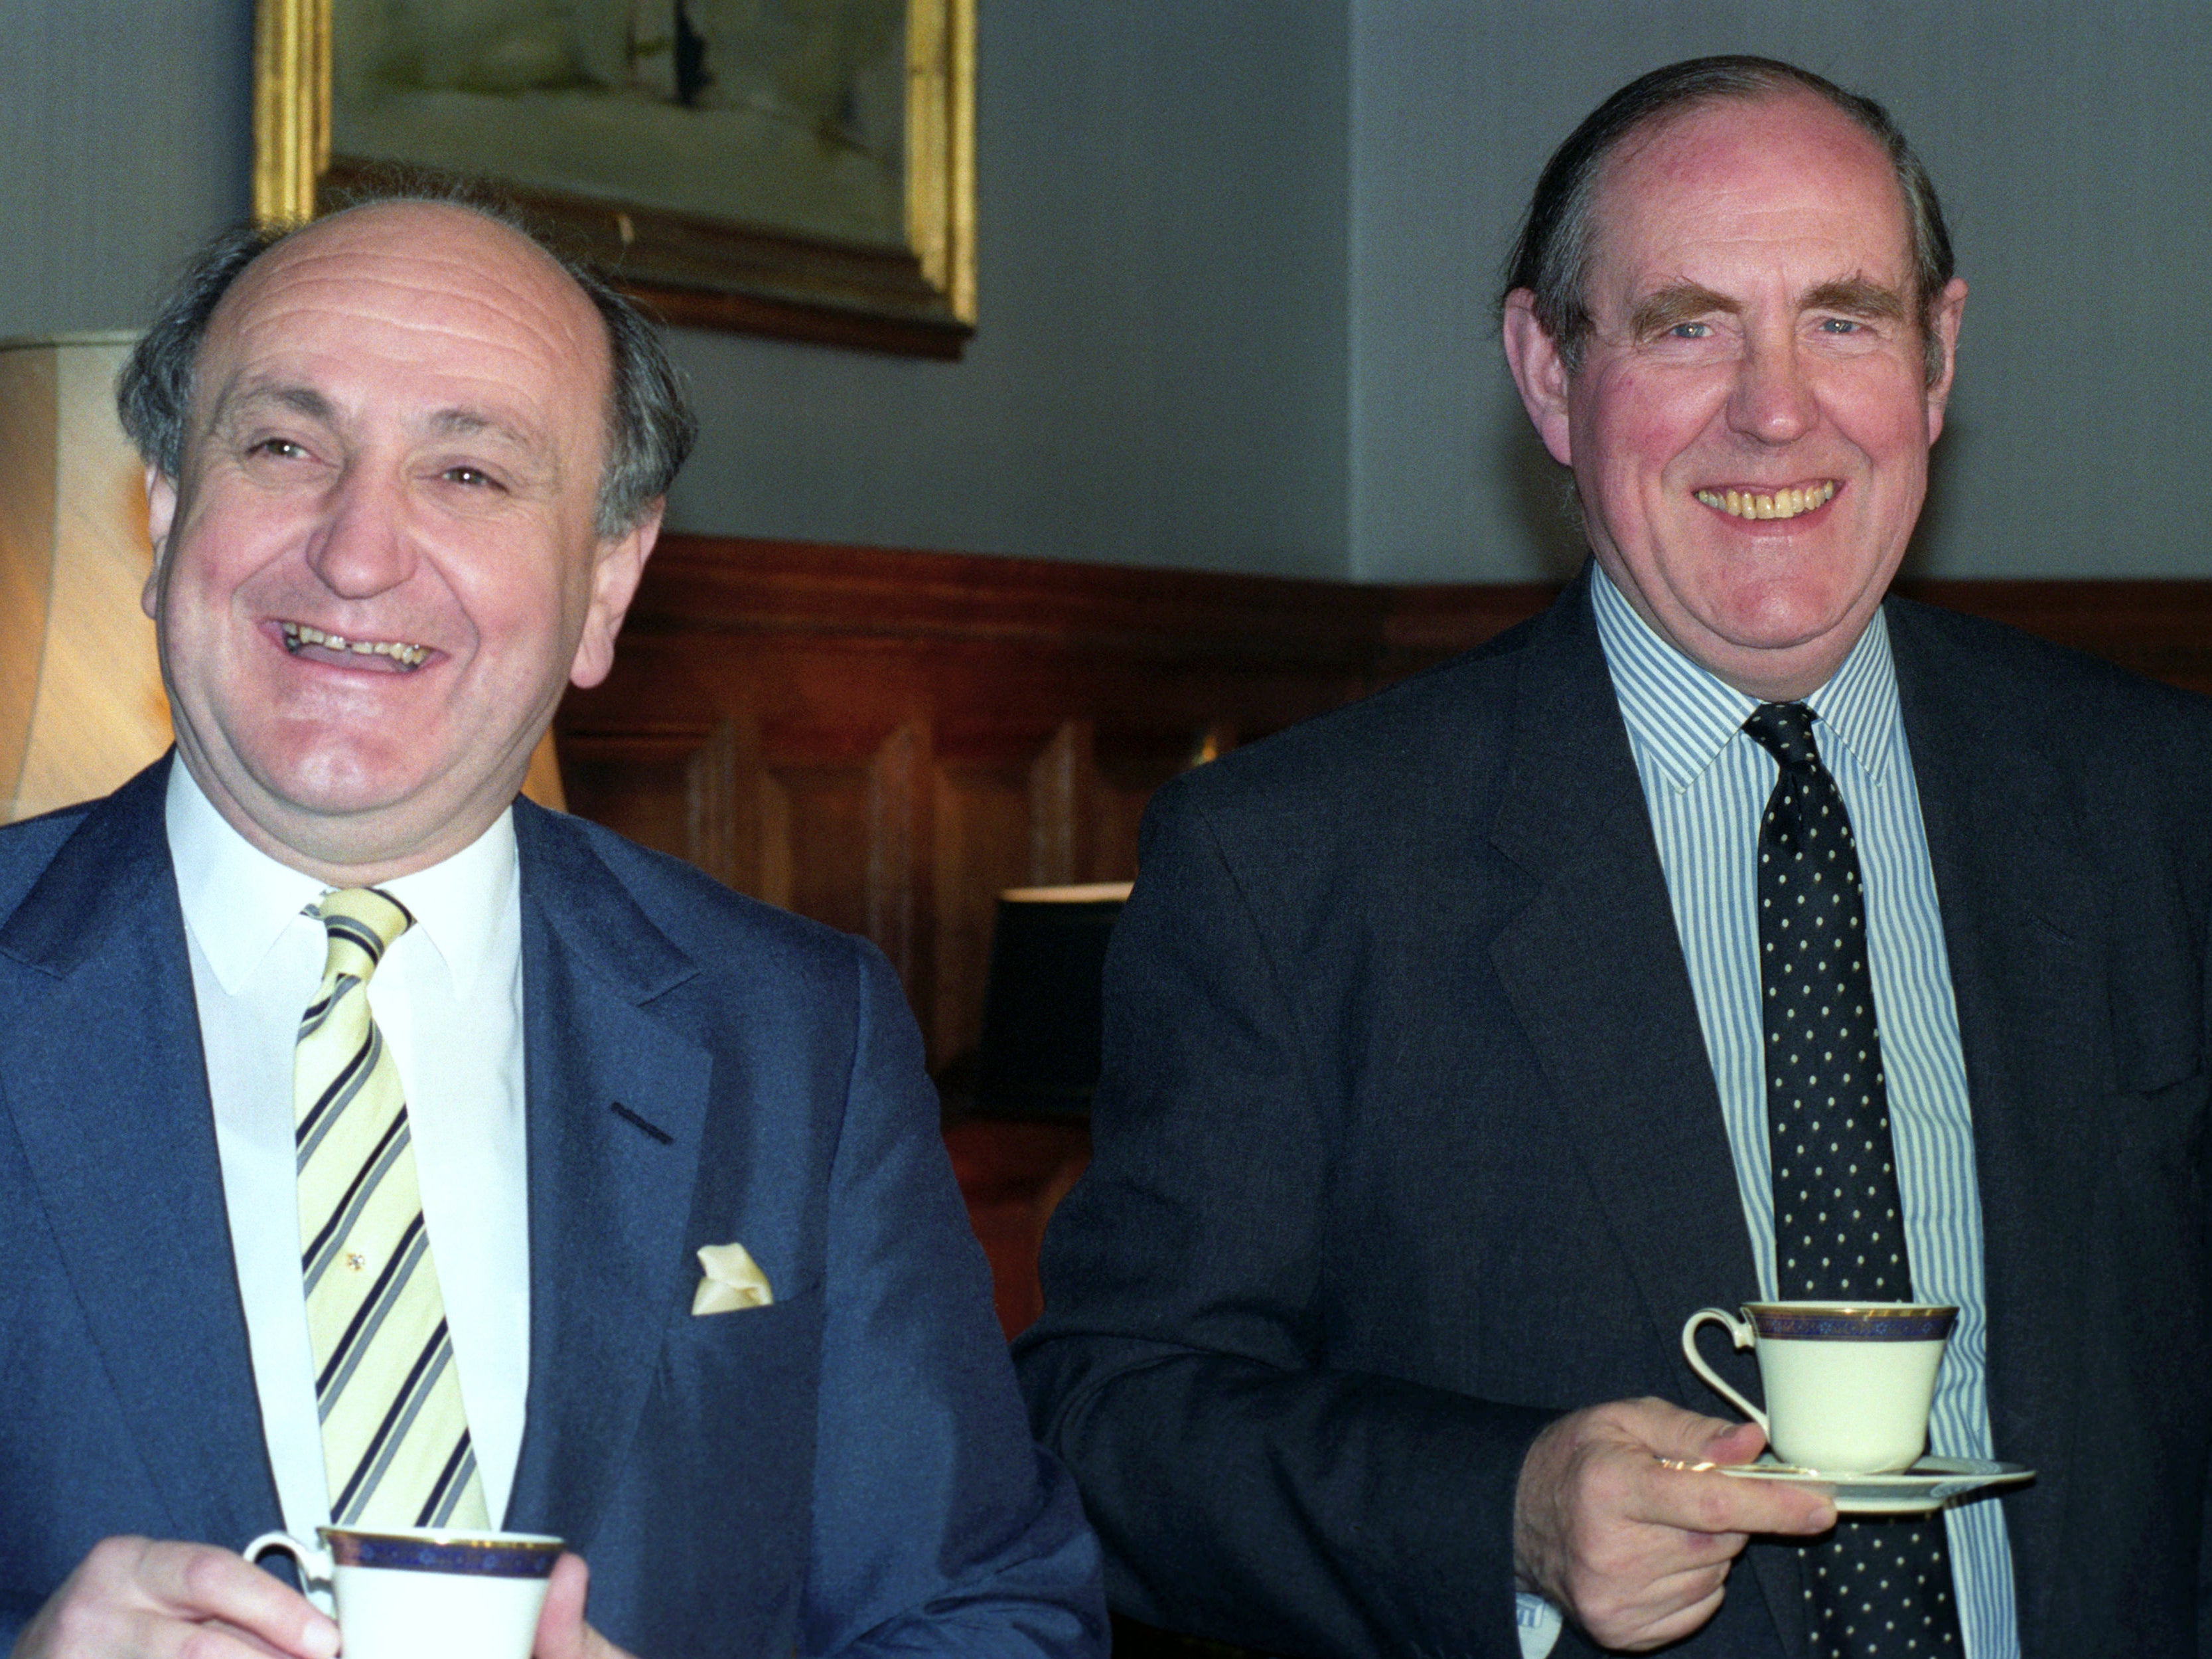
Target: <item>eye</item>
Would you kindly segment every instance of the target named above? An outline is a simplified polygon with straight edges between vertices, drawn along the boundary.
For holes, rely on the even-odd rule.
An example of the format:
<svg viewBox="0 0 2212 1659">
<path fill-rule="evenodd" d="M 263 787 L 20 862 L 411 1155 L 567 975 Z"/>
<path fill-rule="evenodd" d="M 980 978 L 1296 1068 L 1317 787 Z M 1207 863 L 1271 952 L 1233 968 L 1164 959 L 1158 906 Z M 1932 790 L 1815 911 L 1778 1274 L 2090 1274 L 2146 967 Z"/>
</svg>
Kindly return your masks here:
<svg viewBox="0 0 2212 1659">
<path fill-rule="evenodd" d="M 481 469 L 466 464 L 458 464 L 446 468 L 441 476 L 448 481 L 472 488 L 497 489 L 501 487 L 497 479 Z"/>
<path fill-rule="evenodd" d="M 1821 320 L 1819 326 L 1822 332 L 1835 336 L 1846 336 L 1863 332 L 1868 326 L 1859 320 L 1844 317 L 1828 317 Z"/>
<path fill-rule="evenodd" d="M 1709 323 L 1699 321 L 1688 321 L 1676 324 L 1667 331 L 1667 338 L 1684 339 L 1702 339 L 1711 337 L 1712 328 Z"/>
<path fill-rule="evenodd" d="M 248 454 L 270 455 L 280 459 L 293 459 L 304 458 L 308 453 L 302 446 L 287 438 L 273 436 L 261 439 L 249 447 Z"/>
</svg>

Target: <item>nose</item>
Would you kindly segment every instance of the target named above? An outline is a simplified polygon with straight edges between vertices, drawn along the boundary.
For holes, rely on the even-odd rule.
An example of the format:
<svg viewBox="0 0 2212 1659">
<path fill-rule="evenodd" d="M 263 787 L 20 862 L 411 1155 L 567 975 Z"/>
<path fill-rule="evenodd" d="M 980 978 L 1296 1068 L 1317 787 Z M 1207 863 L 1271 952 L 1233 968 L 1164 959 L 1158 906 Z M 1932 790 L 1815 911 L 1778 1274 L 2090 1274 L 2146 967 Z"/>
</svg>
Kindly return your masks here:
<svg viewBox="0 0 2212 1659">
<path fill-rule="evenodd" d="M 406 524 L 404 495 L 396 482 L 379 479 L 372 469 L 357 465 L 347 467 L 331 488 L 307 549 L 307 563 L 331 592 L 344 599 L 373 597 L 406 581 L 415 569 L 416 553 Z"/>
<path fill-rule="evenodd" d="M 1808 432 L 1818 419 L 1816 396 L 1807 367 L 1792 339 L 1754 341 L 1743 357 L 1729 405 L 1729 425 L 1736 432 L 1763 445 L 1785 445 Z"/>
</svg>

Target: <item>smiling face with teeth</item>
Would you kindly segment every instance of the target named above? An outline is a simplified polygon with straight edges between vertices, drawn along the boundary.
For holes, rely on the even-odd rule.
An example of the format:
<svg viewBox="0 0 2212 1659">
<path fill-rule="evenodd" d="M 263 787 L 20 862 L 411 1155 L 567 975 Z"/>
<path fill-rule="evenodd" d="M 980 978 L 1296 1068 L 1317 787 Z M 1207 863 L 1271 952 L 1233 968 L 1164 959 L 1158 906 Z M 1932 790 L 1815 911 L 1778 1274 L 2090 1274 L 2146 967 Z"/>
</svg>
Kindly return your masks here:
<svg viewBox="0 0 2212 1659">
<path fill-rule="evenodd" d="M 1940 430 L 1965 286 L 1954 281 L 1932 308 L 1945 366 L 1934 384 L 1926 379 L 1905 203 L 1887 156 L 1856 123 L 1809 93 L 1701 105 L 1632 136 L 1606 164 L 1593 208 L 1596 229 L 1583 292 L 1594 326 L 1578 363 L 1570 367 L 1535 319 L 1525 289 L 1507 299 L 1504 345 L 1522 400 L 1554 457 L 1573 468 L 1595 557 L 1641 615 L 1678 648 L 1751 696 L 1781 700 L 1802 697 L 1829 679 L 1872 617 L 1904 552 L 1925 493 L 1927 450 Z"/>
<path fill-rule="evenodd" d="M 497 223 L 457 206 L 390 203 L 333 217 L 283 241 L 243 271 L 216 310 L 199 352 L 181 478 L 149 479 L 156 566 L 148 588 L 181 757 L 218 811 L 264 851 L 339 885 L 390 878 L 446 857 L 477 837 L 511 802 L 566 683 L 596 684 L 611 666 L 613 638 L 657 530 L 658 515 L 622 536 L 600 538 L 594 522 L 606 433 L 610 358 L 605 327 L 590 300 L 539 250 Z"/>
</svg>

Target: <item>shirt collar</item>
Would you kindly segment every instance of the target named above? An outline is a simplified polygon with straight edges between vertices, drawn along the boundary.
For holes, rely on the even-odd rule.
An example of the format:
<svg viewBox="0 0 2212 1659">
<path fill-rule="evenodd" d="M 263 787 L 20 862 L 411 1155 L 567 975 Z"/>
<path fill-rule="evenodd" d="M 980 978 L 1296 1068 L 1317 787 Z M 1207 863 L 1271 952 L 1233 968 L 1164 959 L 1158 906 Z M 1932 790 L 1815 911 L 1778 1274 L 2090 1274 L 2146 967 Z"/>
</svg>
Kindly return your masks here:
<svg viewBox="0 0 2212 1659">
<path fill-rule="evenodd" d="M 166 826 L 182 909 L 194 938 L 226 992 L 236 994 L 291 922 L 327 890 L 323 881 L 276 861 L 249 843 L 216 811 L 179 757 L 171 764 L 166 802 Z M 416 917 L 416 927 L 442 959 L 455 995 L 465 995 L 489 957 L 501 918 L 513 906 L 520 869 L 511 812 L 506 812 L 466 848 L 433 866 L 380 884 Z"/>
<path fill-rule="evenodd" d="M 1688 788 L 1737 734 L 1758 703 L 1682 653 L 1653 630 L 1594 562 L 1590 588 L 1596 625 L 1620 706 L 1633 745 L 1651 760 L 1677 791 Z M 1878 609 L 1833 676 L 1803 700 L 1844 745 L 1869 778 L 1879 779 L 1894 742 L 1900 719 L 1894 671 L 1883 616 Z"/>
</svg>

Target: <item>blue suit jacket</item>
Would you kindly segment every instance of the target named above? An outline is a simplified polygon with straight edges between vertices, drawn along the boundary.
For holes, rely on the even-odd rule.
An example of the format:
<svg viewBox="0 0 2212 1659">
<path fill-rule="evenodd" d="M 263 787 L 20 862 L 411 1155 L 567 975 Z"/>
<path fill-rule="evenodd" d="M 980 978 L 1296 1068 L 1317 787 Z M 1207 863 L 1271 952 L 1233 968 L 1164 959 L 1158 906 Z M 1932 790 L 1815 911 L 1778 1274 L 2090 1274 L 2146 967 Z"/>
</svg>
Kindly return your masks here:
<svg viewBox="0 0 2212 1659">
<path fill-rule="evenodd" d="M 1103 1644 L 1095 1548 L 1064 1473 L 1031 1445 L 988 1302 L 986 1272 L 951 1180 L 913 1025 L 890 968 L 870 946 L 732 894 L 682 864 L 519 802 L 526 1028 L 532 1340 L 526 1424 L 506 1526 L 562 1535 L 592 1563 L 592 1620 L 641 1656 L 848 1652 L 1079 1653 Z M 163 825 L 164 764 L 108 798 L 0 832 L 0 1648 L 99 1538 L 118 1532 L 240 1545 L 279 1522 L 234 1271 L 186 949 Z M 694 1318 L 698 1247 L 736 1240 L 748 1247 L 775 1289 L 770 1308 Z"/>
<path fill-rule="evenodd" d="M 1683 1363 L 1677 1336 L 1692 1310 L 1758 1296 L 1731 1155 L 1649 816 L 1581 582 L 1547 614 L 1437 671 L 1188 774 L 1154 798 L 1136 891 L 1116 926 L 1107 968 L 1107 1069 L 1094 1107 L 1094 1160 L 1047 1235 L 1044 1314 L 1016 1350 L 1040 1430 L 1073 1467 L 1104 1544 L 1115 1602 L 1150 1620 L 1297 1655 L 1516 1654 L 1510 1528 L 1519 1467 L 1532 1436 L 1562 1411 L 1647 1394 L 1732 1416 Z M 2212 1429 L 2212 1261 L 2208 1261 L 2208 1028 L 2212 1014 L 2212 704 L 1985 623 L 1893 600 L 1888 623 L 1959 1011 L 1983 1217 L 1994 1447 L 2040 1474 L 2004 1499 L 2028 1659 L 2196 1651 Z M 1796 1552 L 1753 1544 L 1715 1619 L 1680 1650 L 1765 1659 L 1803 1651 Z M 1735 1385 L 1756 1395 L 1749 1359 L 1731 1355 Z"/>
</svg>

